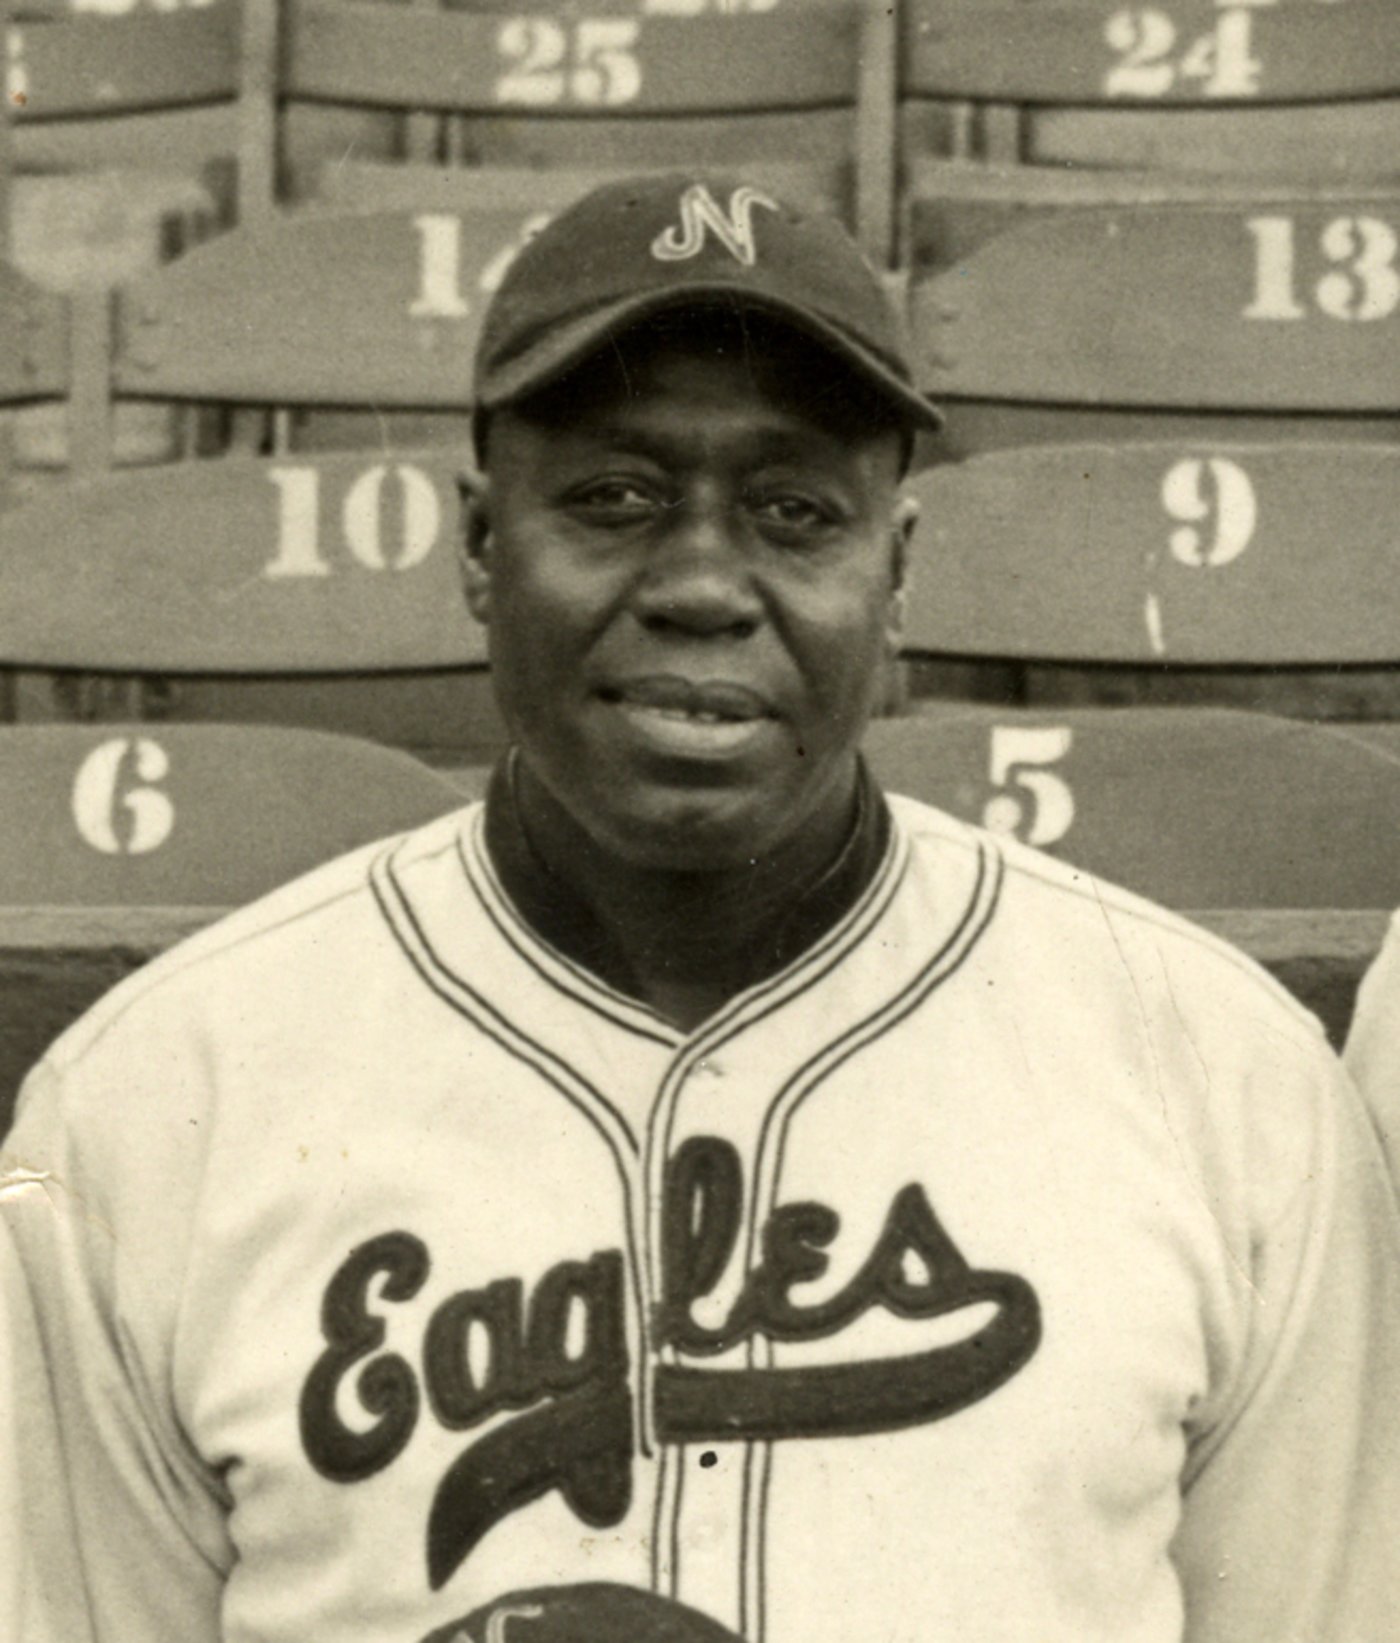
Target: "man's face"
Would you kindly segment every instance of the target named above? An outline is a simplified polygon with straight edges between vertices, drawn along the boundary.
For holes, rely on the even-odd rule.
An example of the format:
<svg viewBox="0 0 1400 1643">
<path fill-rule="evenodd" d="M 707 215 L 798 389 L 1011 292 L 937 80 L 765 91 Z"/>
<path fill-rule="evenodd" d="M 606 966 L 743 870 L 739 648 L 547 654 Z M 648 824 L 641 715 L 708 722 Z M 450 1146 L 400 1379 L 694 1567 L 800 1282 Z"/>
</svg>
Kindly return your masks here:
<svg viewBox="0 0 1400 1643">
<path fill-rule="evenodd" d="M 810 396 L 830 381 L 830 366 L 815 349 L 795 343 L 764 359 L 652 339 L 571 383 L 566 412 L 544 422 L 502 412 L 491 428 L 487 480 L 479 486 L 468 532 L 467 586 L 473 613 L 488 624 L 495 689 L 527 770 L 603 848 L 639 865 L 692 871 L 746 865 L 849 806 L 855 778 L 855 751 L 897 631 L 898 588 L 908 524 L 898 501 L 899 440 L 896 432 L 854 433 L 819 415 Z"/>
</svg>

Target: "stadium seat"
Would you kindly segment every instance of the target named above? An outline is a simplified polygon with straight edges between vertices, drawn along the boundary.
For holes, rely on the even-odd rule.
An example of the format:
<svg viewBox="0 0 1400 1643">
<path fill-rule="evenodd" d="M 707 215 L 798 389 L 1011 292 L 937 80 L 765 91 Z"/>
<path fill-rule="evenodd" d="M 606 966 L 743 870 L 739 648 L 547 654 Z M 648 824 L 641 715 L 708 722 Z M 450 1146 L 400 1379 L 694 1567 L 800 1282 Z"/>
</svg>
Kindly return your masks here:
<svg viewBox="0 0 1400 1643">
<path fill-rule="evenodd" d="M 441 815 L 462 801 L 456 786 L 406 755 L 346 737 L 266 727 L 128 724 L 101 726 L 0 726 L 0 779 L 6 795 L 4 826 L 0 829 L 0 907 L 229 906 L 248 900 L 346 849 Z"/>
<path fill-rule="evenodd" d="M 1310 1 L 1224 6 L 1191 0 L 1125 6 L 1120 0 L 908 0 L 903 10 L 903 143 L 907 154 L 938 152 L 1032 164 L 1265 174 L 1353 182 L 1359 177 L 1400 175 L 1400 48 L 1391 0 L 1352 0 L 1331 9 Z"/>
<path fill-rule="evenodd" d="M 1260 714 L 1174 708 L 1021 713 L 979 708 L 945 708 L 874 723 L 867 737 L 866 752 L 884 785 L 1056 854 L 1080 868 L 1178 909 L 1386 909 L 1400 904 L 1400 851 L 1396 847 L 1400 800 L 1400 756 L 1359 736 Z"/>
<path fill-rule="evenodd" d="M 1070 662 L 1266 666 L 1394 664 L 1400 657 L 1400 585 L 1395 576 L 1395 521 L 1400 515 L 1400 426 L 1387 444 L 1354 440 L 1150 440 L 1116 443 L 1039 443 L 980 453 L 918 474 L 911 487 L 921 504 L 906 635 L 909 652 Z"/>
<path fill-rule="evenodd" d="M 925 386 L 937 394 L 976 399 L 1244 411 L 1394 413 L 1400 366 L 1400 190 L 1208 181 L 1153 174 L 1088 173 L 927 162 L 914 170 L 907 204 L 911 318 Z"/>
<path fill-rule="evenodd" d="M 1227 4 L 1201 0 L 1162 0 L 1162 4 L 1124 5 L 1121 0 L 904 0 L 903 90 L 921 94 L 1036 104 L 1299 102 L 1400 94 L 1400 41 L 1391 0 L 1351 0 L 1328 9 L 1314 0 Z"/>
<path fill-rule="evenodd" d="M 290 164 L 286 183 L 295 198 L 323 198 L 342 208 L 400 203 L 426 172 L 438 174 L 430 185 L 459 205 L 473 203 L 481 172 L 512 172 L 516 201 L 526 203 L 538 171 L 619 172 L 733 164 L 762 179 L 781 175 L 786 190 L 820 202 L 859 226 L 868 248 L 885 255 L 891 220 L 894 44 L 893 13 L 843 0 L 790 0 L 770 6 L 659 5 L 589 8 L 531 5 L 500 10 L 430 5 L 390 8 L 357 0 L 282 0 L 282 54 L 276 95 L 291 105 L 392 108 L 419 122 L 420 137 L 391 163 L 344 154 L 314 168 Z M 249 115 L 263 124 L 255 99 L 244 94 Z M 431 119 L 426 140 L 415 109 Z"/>
<path fill-rule="evenodd" d="M 152 170 L 191 172 L 204 162 L 229 155 L 235 127 L 232 118 L 239 89 L 240 7 L 237 0 L 209 0 L 199 5 L 155 6 L 117 0 L 101 6 L 73 4 L 73 0 L 13 0 L 5 35 L 4 64 L 17 167 L 22 171 L 76 171 L 131 166 Z"/>
<path fill-rule="evenodd" d="M 231 177 L 239 37 L 237 5 L 223 0 L 196 7 L 123 6 L 119 0 L 66 4 L 21 0 L 4 34 L 7 95 L 0 139 L 0 234 L 17 269 L 47 288 L 75 293 L 97 291 L 174 255 L 209 234 L 231 209 L 228 186 L 204 163 L 217 152 Z M 16 494 L 32 494 L 63 481 L 67 467 L 172 460 L 190 437 L 186 422 L 161 405 L 123 406 L 102 446 L 88 436 L 104 429 L 78 409 L 34 408 L 10 416 Z M 77 336 L 92 334 L 80 316 Z"/>
<path fill-rule="evenodd" d="M 31 666 L 182 672 L 245 673 L 368 671 L 458 666 L 485 660 L 481 631 L 466 615 L 454 562 L 455 468 L 440 452 L 386 460 L 363 454 L 262 460 L 243 458 L 164 465 L 87 482 L 14 510 L 6 517 L 0 569 L 0 655 Z"/>
<path fill-rule="evenodd" d="M 119 290 L 113 388 L 128 396 L 257 404 L 461 408 L 467 399 L 471 356 L 484 299 L 538 214 L 532 202 L 520 200 L 512 207 L 476 214 L 396 212 L 284 216 L 227 233 Z"/>
<path fill-rule="evenodd" d="M 137 711 L 160 718 L 288 721 L 356 731 L 440 757 L 491 759 L 505 741 L 485 674 L 482 632 L 465 613 L 454 560 L 456 457 L 441 451 L 405 456 L 299 454 L 278 459 L 231 458 L 160 466 L 97 478 L 15 508 L 5 520 L 0 569 L 0 654 L 12 665 L 141 678 Z M 19 688 L 19 717 L 46 719 L 74 712 L 70 671 Z M 116 692 L 105 710 L 84 694 L 81 708 L 95 717 L 131 711 L 132 693 Z"/>
</svg>

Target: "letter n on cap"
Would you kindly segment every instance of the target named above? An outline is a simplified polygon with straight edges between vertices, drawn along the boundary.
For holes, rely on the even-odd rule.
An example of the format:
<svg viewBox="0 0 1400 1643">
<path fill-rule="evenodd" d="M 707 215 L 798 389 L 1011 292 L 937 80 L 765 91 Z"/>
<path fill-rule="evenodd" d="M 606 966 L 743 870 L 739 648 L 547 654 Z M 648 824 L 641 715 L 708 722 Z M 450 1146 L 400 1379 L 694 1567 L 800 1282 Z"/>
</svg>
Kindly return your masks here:
<svg viewBox="0 0 1400 1643">
<path fill-rule="evenodd" d="M 679 199 L 680 223 L 669 226 L 652 241 L 651 253 L 655 259 L 666 262 L 689 260 L 701 253 L 707 232 L 711 232 L 739 263 L 753 267 L 757 257 L 752 222 L 752 212 L 758 205 L 777 212 L 778 204 L 761 191 L 749 185 L 740 186 L 730 194 L 727 211 L 721 208 L 704 184 L 693 184 L 685 189 Z"/>
</svg>

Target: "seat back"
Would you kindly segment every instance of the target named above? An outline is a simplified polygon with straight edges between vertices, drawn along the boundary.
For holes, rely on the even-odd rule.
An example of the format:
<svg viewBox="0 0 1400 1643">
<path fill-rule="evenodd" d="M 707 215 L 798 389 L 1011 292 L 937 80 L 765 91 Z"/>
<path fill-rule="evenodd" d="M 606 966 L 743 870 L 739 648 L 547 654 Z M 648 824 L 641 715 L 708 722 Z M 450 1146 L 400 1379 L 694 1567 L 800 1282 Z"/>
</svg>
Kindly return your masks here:
<svg viewBox="0 0 1400 1643">
<path fill-rule="evenodd" d="M 247 901 L 345 850 L 442 815 L 462 801 L 454 784 L 402 753 L 325 733 L 235 726 L 36 726 L 0 726 L 0 782 L 6 795 L 4 828 L 0 829 L 0 907 L 229 906 Z"/>
<path fill-rule="evenodd" d="M 1144 439 L 1116 444 L 1038 444 L 980 454 L 924 471 L 910 487 L 922 503 L 906 635 L 909 651 L 1064 661 L 1255 665 L 1395 662 L 1400 656 L 1400 587 L 1394 574 L 1394 522 L 1400 515 L 1400 443 L 1274 441 L 1228 442 Z"/>
<path fill-rule="evenodd" d="M 581 16 L 559 7 L 487 11 L 473 7 L 389 7 L 360 0 L 284 0 L 285 51 L 283 89 L 289 96 L 315 100 L 475 113 L 514 109 L 561 114 L 627 109 L 637 114 L 716 113 L 782 108 L 814 108 L 854 102 L 858 9 L 843 0 L 783 0 L 767 9 L 662 14 L 652 10 Z"/>
<path fill-rule="evenodd" d="M 1400 905 L 1400 851 L 1396 845 L 1400 800 L 1400 757 L 1353 736 L 1302 723 L 1222 710 L 1165 709 L 1083 710 L 1058 714 L 958 708 L 873 723 L 866 741 L 866 754 L 883 785 L 1044 849 L 1079 867 L 1177 909 L 1264 908 L 1375 909 Z"/>
<path fill-rule="evenodd" d="M 299 191 L 374 202 L 380 185 L 400 199 L 407 175 L 452 173 L 502 165 L 567 170 L 607 168 L 614 174 L 709 165 L 785 164 L 800 180 L 794 190 L 847 216 L 873 255 L 887 255 L 893 218 L 894 12 L 845 0 L 777 0 L 757 5 L 607 5 L 585 10 L 535 4 L 490 12 L 475 6 L 386 7 L 357 0 L 281 0 L 282 47 L 274 94 L 294 102 L 403 110 L 412 123 L 405 143 L 407 166 L 331 163 L 313 183 L 293 182 Z M 268 115 L 256 87 L 243 98 L 254 158 L 264 144 Z"/>
<path fill-rule="evenodd" d="M 1155 0 L 1151 5 L 1125 5 L 1115 0 L 904 0 L 902 87 L 908 94 L 1054 105 L 1300 103 L 1400 93 L 1400 41 L 1391 0 L 1349 0 L 1339 7 L 1305 3 L 1214 5 L 1198 0 Z"/>
<path fill-rule="evenodd" d="M 390 459 L 365 453 L 176 464 L 101 477 L 16 508 L 3 521 L 4 553 L 0 555 L 0 656 L 23 665 L 163 673 L 304 674 L 457 667 L 486 660 L 482 630 L 466 615 L 454 554 L 457 511 L 455 454 L 443 450 Z"/>
<path fill-rule="evenodd" d="M 1144 175 L 1122 176 L 930 165 L 916 171 L 909 207 L 912 321 L 924 382 L 934 393 L 981 399 L 1246 411 L 1394 411 L 1400 372 L 1400 190 L 1196 181 Z"/>
<path fill-rule="evenodd" d="M 100 14 L 59 0 L 24 0 L 6 26 L 3 46 L 8 112 L 14 127 L 16 158 L 25 169 L 60 170 L 135 165 L 166 171 L 187 170 L 198 161 L 229 150 L 235 127 L 230 117 L 240 88 L 240 0 L 204 0 L 204 4 L 179 6 L 109 5 Z"/>
</svg>

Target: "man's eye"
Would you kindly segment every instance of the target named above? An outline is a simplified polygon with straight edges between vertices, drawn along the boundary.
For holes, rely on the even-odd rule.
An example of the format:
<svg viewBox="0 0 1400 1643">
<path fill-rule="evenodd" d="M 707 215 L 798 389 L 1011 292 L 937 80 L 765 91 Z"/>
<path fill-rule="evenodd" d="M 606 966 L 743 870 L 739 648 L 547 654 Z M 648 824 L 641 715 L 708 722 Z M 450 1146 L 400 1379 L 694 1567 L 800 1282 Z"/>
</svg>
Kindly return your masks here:
<svg viewBox="0 0 1400 1643">
<path fill-rule="evenodd" d="M 650 489 L 634 481 L 622 479 L 608 479 L 594 482 L 578 488 L 570 494 L 568 501 L 571 508 L 586 515 L 600 517 L 634 518 L 648 513 L 657 506 L 657 499 Z"/>
<path fill-rule="evenodd" d="M 793 493 L 785 493 L 754 498 L 751 505 L 761 522 L 784 531 L 809 533 L 824 529 L 835 523 L 833 511 L 812 497 Z"/>
</svg>

